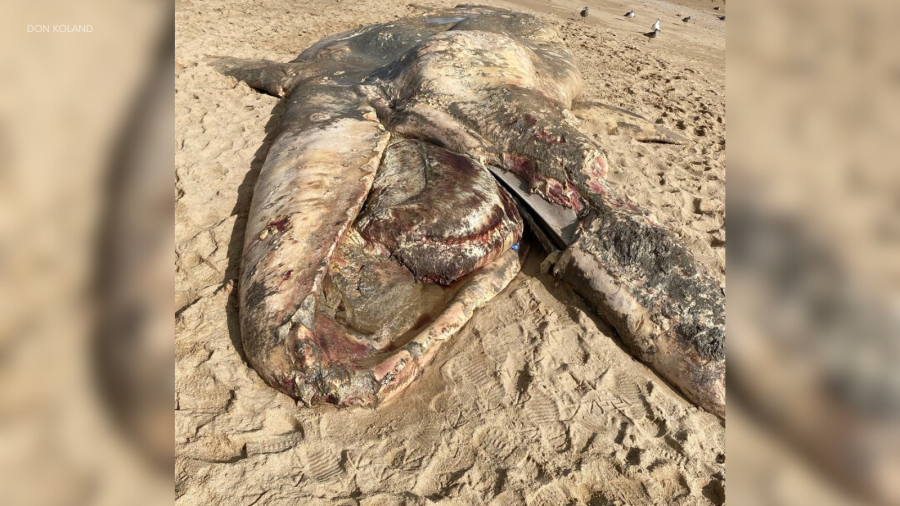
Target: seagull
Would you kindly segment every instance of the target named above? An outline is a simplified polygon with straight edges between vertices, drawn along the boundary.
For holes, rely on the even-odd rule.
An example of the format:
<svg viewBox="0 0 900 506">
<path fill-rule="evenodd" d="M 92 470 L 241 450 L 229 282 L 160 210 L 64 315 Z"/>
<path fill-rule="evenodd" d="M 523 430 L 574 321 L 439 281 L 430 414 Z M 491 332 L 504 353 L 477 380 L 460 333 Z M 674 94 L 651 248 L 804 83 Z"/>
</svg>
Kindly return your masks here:
<svg viewBox="0 0 900 506">
<path fill-rule="evenodd" d="M 718 10 L 717 11 L 721 9 L 719 8 L 721 7 L 718 6 L 714 7 L 714 10 Z"/>
<path fill-rule="evenodd" d="M 683 23 L 687 24 L 687 23 L 691 21 L 691 16 L 688 16 L 682 19 Z"/>
<path fill-rule="evenodd" d="M 652 29 L 652 30 L 657 31 L 661 31 L 660 24 L 660 18 L 657 18 L 656 22 L 653 24 Z"/>
<path fill-rule="evenodd" d="M 727 16 L 721 15 L 723 16 L 719 16 L 719 19 L 723 21 L 725 21 L 726 17 Z"/>
<path fill-rule="evenodd" d="M 588 15 L 589 8 L 586 5 L 583 10 L 580 13 L 580 15 L 583 21 Z"/>
<path fill-rule="evenodd" d="M 633 18 L 635 15 L 635 11 L 633 10 L 631 10 L 624 15 L 624 16 L 628 18 Z"/>
<path fill-rule="evenodd" d="M 657 38 L 660 31 L 659 29 L 655 29 L 651 32 L 650 32 L 643 34 L 644 36 L 648 37 L 648 42 L 652 39 L 653 39 Z"/>
</svg>

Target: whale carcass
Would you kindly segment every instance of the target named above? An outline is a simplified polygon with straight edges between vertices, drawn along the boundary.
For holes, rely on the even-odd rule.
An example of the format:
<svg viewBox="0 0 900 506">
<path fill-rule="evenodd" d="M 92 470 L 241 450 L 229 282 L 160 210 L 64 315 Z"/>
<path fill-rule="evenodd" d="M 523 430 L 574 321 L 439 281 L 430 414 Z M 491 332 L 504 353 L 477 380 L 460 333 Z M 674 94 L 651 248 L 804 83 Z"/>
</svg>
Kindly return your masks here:
<svg viewBox="0 0 900 506">
<path fill-rule="evenodd" d="M 573 57 L 554 29 L 532 16 L 486 7 L 461 7 L 358 29 L 324 38 L 287 63 L 218 58 L 212 64 L 223 73 L 286 101 L 277 132 L 257 181 L 247 223 L 239 286 L 242 342 L 247 359 L 267 383 L 307 404 L 377 405 L 403 389 L 422 371 L 442 344 L 465 324 L 474 310 L 499 293 L 518 272 L 524 249 L 517 247 L 527 223 L 556 255 L 555 274 L 574 288 L 615 330 L 633 353 L 698 405 L 723 417 L 725 401 L 724 291 L 670 231 L 606 182 L 607 160 L 592 136 L 598 129 L 662 143 L 684 140 L 634 115 L 607 105 L 577 102 L 583 82 Z M 525 205 L 490 173 L 511 175 L 535 198 L 574 217 L 573 232 L 562 242 L 552 230 L 542 230 L 540 211 Z"/>
</svg>

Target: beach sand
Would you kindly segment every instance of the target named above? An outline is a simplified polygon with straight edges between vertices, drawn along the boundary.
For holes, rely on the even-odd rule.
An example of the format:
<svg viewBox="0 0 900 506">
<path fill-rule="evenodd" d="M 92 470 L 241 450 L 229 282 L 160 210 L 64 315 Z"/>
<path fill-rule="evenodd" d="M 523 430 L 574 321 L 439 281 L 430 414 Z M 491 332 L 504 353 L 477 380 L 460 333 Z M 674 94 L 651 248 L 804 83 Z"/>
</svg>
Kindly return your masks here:
<svg viewBox="0 0 900 506">
<path fill-rule="evenodd" d="M 725 497 L 725 422 L 695 407 L 625 351 L 612 330 L 591 312 L 567 286 L 540 272 L 541 252 L 535 245 L 522 273 L 443 348 L 419 380 L 395 400 L 377 409 L 304 408 L 266 385 L 242 359 L 235 287 L 250 196 L 281 109 L 277 101 L 217 73 L 206 63 L 209 55 L 288 61 L 317 40 L 335 32 L 423 13 L 422 7 L 451 7 L 457 3 L 422 0 L 415 5 L 389 0 L 333 1 L 185 0 L 176 6 L 175 150 L 176 184 L 176 498 L 180 505 L 356 504 L 371 505 L 428 504 L 723 504 Z M 645 144 L 614 135 L 597 138 L 610 163 L 609 180 L 676 233 L 720 282 L 725 285 L 725 29 L 723 0 L 668 2 L 652 0 L 589 2 L 590 16 L 583 23 L 578 14 L 584 3 L 522 0 L 490 4 L 535 14 L 557 27 L 574 53 L 586 80 L 583 97 L 632 110 L 689 138 L 687 145 Z M 643 37 L 657 17 L 662 19 L 662 34 L 652 42 Z M 638 16 L 629 20 L 621 15 L 633 8 Z M 694 21 L 686 26 L 679 21 L 690 14 Z"/>
</svg>

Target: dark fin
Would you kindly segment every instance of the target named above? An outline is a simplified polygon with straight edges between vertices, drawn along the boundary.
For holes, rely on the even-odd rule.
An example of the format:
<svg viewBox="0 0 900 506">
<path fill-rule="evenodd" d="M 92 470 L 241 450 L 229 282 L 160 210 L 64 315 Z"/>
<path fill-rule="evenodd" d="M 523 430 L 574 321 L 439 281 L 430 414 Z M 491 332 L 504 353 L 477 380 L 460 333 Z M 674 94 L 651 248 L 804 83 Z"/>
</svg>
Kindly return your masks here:
<svg viewBox="0 0 900 506">
<path fill-rule="evenodd" d="M 689 141 L 684 137 L 672 131 L 651 122 L 638 114 L 617 107 L 595 102 L 578 102 L 573 104 L 571 111 L 584 122 L 579 127 L 588 134 L 603 133 L 610 135 L 623 135 L 632 137 L 641 142 L 653 142 L 675 144 L 685 144 Z"/>
<path fill-rule="evenodd" d="M 292 79 L 303 65 L 295 63 L 279 63 L 266 60 L 253 60 L 225 57 L 211 57 L 210 65 L 224 75 L 233 77 L 259 91 L 278 97 L 283 97 L 289 92 Z"/>
</svg>

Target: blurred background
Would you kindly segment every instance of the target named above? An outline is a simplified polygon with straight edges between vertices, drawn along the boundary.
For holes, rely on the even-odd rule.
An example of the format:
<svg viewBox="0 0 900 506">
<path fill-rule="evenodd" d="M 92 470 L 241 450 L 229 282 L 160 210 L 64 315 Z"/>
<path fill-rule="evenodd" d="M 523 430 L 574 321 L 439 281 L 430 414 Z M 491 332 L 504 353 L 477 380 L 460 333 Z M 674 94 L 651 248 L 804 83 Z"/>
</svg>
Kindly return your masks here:
<svg viewBox="0 0 900 506">
<path fill-rule="evenodd" d="M 900 504 L 900 156 L 900 57 L 896 25 L 900 18 L 900 3 L 883 1 L 853 1 L 759 0 L 733 5 L 728 36 L 727 97 L 729 128 L 728 243 L 728 497 L 731 504 Z"/>
<path fill-rule="evenodd" d="M 173 260 L 173 7 L 172 2 L 143 0 L 28 1 L 8 0 L 0 4 L 0 505 L 113 505 L 170 504 L 173 500 Z M 51 32 L 29 31 L 29 25 L 47 25 Z"/>
<path fill-rule="evenodd" d="M 0 10 L 0 505 L 167 504 L 173 500 L 173 177 L 173 4 L 165 1 L 5 1 Z M 729 16 L 727 87 L 730 137 L 728 280 L 729 376 L 727 497 L 732 504 L 900 504 L 900 76 L 897 25 L 900 20 L 900 3 L 883 1 L 759 0 L 734 5 Z M 91 26 L 91 33 L 28 33 L 27 26 Z"/>
</svg>

